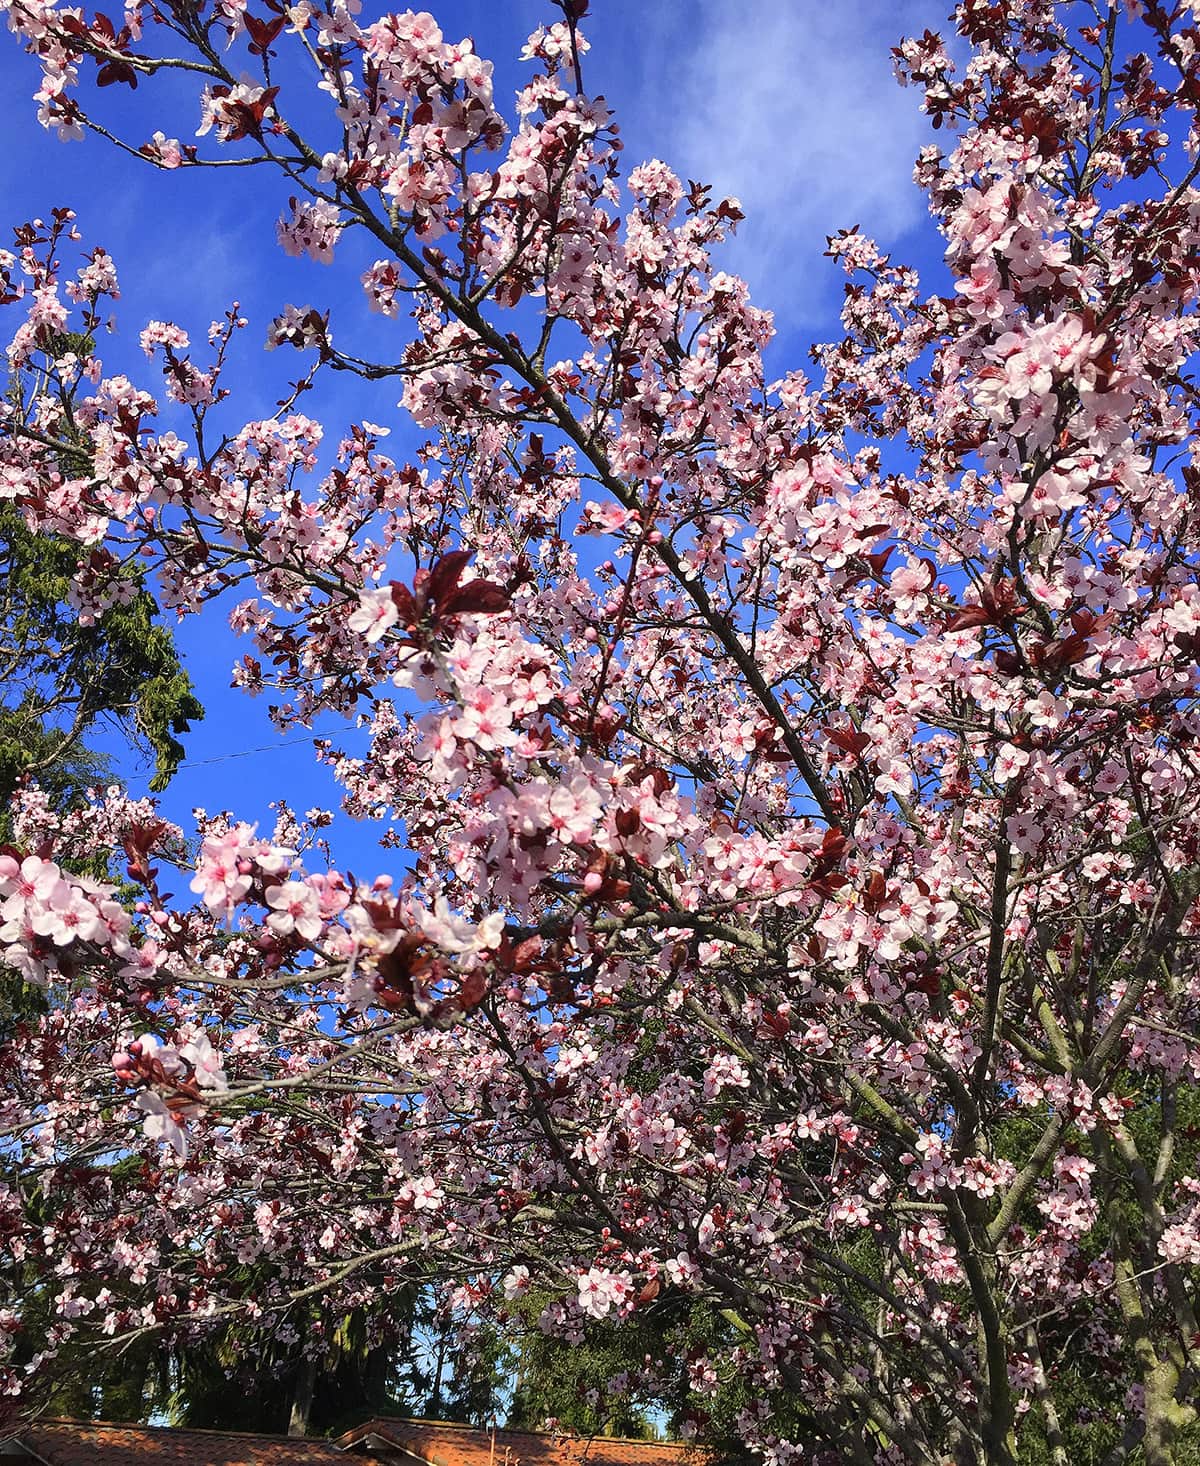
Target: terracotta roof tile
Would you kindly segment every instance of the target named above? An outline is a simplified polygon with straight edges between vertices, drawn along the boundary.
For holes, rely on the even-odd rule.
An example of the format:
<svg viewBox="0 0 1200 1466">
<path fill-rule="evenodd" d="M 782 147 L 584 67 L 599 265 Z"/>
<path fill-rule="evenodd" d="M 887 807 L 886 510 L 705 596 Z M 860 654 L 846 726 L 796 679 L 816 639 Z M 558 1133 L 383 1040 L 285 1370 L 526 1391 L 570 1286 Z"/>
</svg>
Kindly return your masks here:
<svg viewBox="0 0 1200 1466">
<path fill-rule="evenodd" d="M 350 1449 L 374 1436 L 434 1466 L 709 1466 L 711 1453 L 686 1444 L 603 1437 L 580 1437 L 565 1433 L 552 1434 L 498 1429 L 492 1432 L 461 1425 L 422 1421 L 377 1418 L 339 1438 L 338 1445 Z"/>
<path fill-rule="evenodd" d="M 186 1430 L 162 1427 L 67 1421 L 41 1421 L 20 1432 L 17 1440 L 51 1466 L 336 1466 L 347 1466 L 345 1454 L 328 1441 L 244 1433 Z"/>
<path fill-rule="evenodd" d="M 712 1453 L 679 1443 L 503 1430 L 489 1431 L 447 1423 L 377 1417 L 334 1442 L 272 1435 L 74 1421 L 40 1421 L 20 1432 L 17 1440 L 49 1466 L 349 1466 L 346 1451 L 366 1466 L 360 1451 L 393 1459 L 414 1458 L 431 1466 L 713 1466 Z"/>
</svg>

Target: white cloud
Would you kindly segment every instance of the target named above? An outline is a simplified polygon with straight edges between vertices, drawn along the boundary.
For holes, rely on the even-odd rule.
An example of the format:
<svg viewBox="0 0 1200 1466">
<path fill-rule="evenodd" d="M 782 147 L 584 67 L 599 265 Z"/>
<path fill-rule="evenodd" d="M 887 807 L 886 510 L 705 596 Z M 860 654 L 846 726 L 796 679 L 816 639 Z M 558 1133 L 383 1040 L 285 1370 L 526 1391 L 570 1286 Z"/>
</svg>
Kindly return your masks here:
<svg viewBox="0 0 1200 1466">
<path fill-rule="evenodd" d="M 943 0 L 667 0 L 644 9 L 637 52 L 644 62 L 636 114 L 628 116 L 629 165 L 653 150 L 680 174 L 714 184 L 714 196 L 738 196 L 747 215 L 727 261 L 751 282 L 756 301 L 774 309 L 794 325 L 825 319 L 840 297 L 840 270 L 822 258 L 827 235 L 856 223 L 887 247 L 925 217 L 925 202 L 911 181 L 912 161 L 931 134 L 916 91 L 900 89 L 892 76 L 890 50 L 901 36 L 944 21 Z M 628 84 L 615 90 L 629 97 Z"/>
</svg>

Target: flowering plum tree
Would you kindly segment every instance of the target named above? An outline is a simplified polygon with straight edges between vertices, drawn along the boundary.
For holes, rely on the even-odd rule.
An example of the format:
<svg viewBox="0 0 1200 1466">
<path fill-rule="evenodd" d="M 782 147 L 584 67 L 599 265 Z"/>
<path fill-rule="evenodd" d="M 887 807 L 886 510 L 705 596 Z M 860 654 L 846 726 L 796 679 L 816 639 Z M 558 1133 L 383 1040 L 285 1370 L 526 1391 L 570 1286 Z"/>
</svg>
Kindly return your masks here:
<svg viewBox="0 0 1200 1466">
<path fill-rule="evenodd" d="M 24 228 L 0 262 L 15 368 L 35 364 L 48 389 L 5 406 L 1 487 L 31 528 L 78 542 L 77 614 L 100 616 L 135 560 L 181 615 L 242 587 L 232 623 L 256 644 L 236 675 L 249 692 L 278 689 L 282 724 L 358 710 L 370 725 L 366 757 L 322 747 L 356 813 L 405 853 L 395 876 L 363 881 L 312 859 L 313 831 L 290 815 L 268 836 L 229 816 L 204 819 L 192 879 L 165 876 L 181 841 L 151 805 L 114 792 L 65 817 L 27 791 L 0 866 L 3 961 L 50 994 L 49 1013 L 6 1034 L 2 1055 L 10 1395 L 32 1401 L 62 1349 L 157 1328 L 185 1335 L 242 1314 L 269 1321 L 319 1295 L 368 1311 L 432 1267 L 464 1328 L 540 1297 L 540 1327 L 564 1338 L 703 1305 L 720 1324 L 684 1358 L 698 1434 L 709 1397 L 740 1381 L 739 1436 L 773 1461 L 1065 1463 L 1076 1449 L 1159 1465 L 1181 1459 L 1200 1378 L 1198 1098 L 1200 499 L 1194 354 L 1200 323 L 1200 6 L 1156 0 L 963 0 L 954 47 L 928 32 L 895 52 L 943 140 L 916 162 L 950 272 L 938 295 L 855 230 L 829 244 L 848 274 L 842 339 L 816 349 L 814 373 L 766 374 L 772 319 L 711 257 L 741 213 L 654 160 L 619 178 L 616 127 L 582 87 L 579 0 L 527 44 L 531 75 L 506 125 L 484 60 L 422 13 L 360 20 L 349 3 L 129 2 L 120 21 L 34 0 L 5 0 L 9 21 L 42 66 L 41 117 L 65 138 L 106 131 L 84 87 L 196 83 L 200 112 L 128 145 L 164 170 L 235 162 L 282 175 L 279 244 L 326 263 L 364 236 L 377 256 L 361 284 L 397 335 L 384 361 L 354 354 L 321 311 L 288 305 L 269 340 L 314 353 L 311 370 L 271 418 L 234 424 L 222 380 L 244 321 L 234 309 L 198 350 L 178 326 L 152 321 L 140 339 L 192 431 L 156 428 L 156 392 L 54 344 L 86 332 L 118 282 L 102 248 L 75 269 L 71 215 Z M 391 461 L 368 423 L 329 446 L 298 400 L 316 373 L 390 377 L 427 442 L 410 464 Z M 669 1362 L 650 1355 L 613 1387 L 652 1394 Z M 137 898 L 70 871 L 106 853 Z M 48 1337 L 23 1338 L 21 1298 L 53 1301 Z M 315 116 L 298 61 L 316 70 L 327 113 Z M 1081 1375 L 1103 1386 L 1079 1409 Z"/>
</svg>

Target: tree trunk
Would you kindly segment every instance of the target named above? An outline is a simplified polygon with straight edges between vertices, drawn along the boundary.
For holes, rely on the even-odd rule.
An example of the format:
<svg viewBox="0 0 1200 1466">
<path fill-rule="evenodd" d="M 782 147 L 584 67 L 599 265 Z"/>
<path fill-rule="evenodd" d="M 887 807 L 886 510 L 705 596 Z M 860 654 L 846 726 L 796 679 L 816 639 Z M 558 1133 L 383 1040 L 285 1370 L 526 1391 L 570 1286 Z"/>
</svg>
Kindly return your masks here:
<svg viewBox="0 0 1200 1466">
<path fill-rule="evenodd" d="M 289 1437 L 299 1437 L 307 1434 L 316 1378 L 317 1366 L 315 1358 L 310 1357 L 305 1360 L 296 1382 L 291 1407 L 287 1433 Z"/>
</svg>

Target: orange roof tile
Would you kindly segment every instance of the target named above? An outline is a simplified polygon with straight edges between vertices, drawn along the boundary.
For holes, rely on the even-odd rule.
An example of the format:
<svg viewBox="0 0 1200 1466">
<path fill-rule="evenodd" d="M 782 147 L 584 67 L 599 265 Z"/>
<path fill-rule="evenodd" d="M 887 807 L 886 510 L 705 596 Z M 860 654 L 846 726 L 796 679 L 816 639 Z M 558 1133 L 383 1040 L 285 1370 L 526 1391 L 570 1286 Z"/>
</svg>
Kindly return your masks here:
<svg viewBox="0 0 1200 1466">
<path fill-rule="evenodd" d="M 336 1443 L 344 1449 L 367 1446 L 374 1441 L 395 1447 L 433 1466 L 708 1466 L 712 1453 L 684 1443 L 603 1437 L 581 1437 L 568 1433 L 525 1432 L 497 1428 L 494 1432 L 457 1424 L 400 1419 L 376 1418 L 340 1437 Z"/>
<path fill-rule="evenodd" d="M 347 1466 L 345 1455 L 329 1441 L 235 1432 L 202 1431 L 148 1426 L 53 1420 L 40 1421 L 18 1432 L 16 1439 L 49 1466 L 336 1466 Z"/>
</svg>

